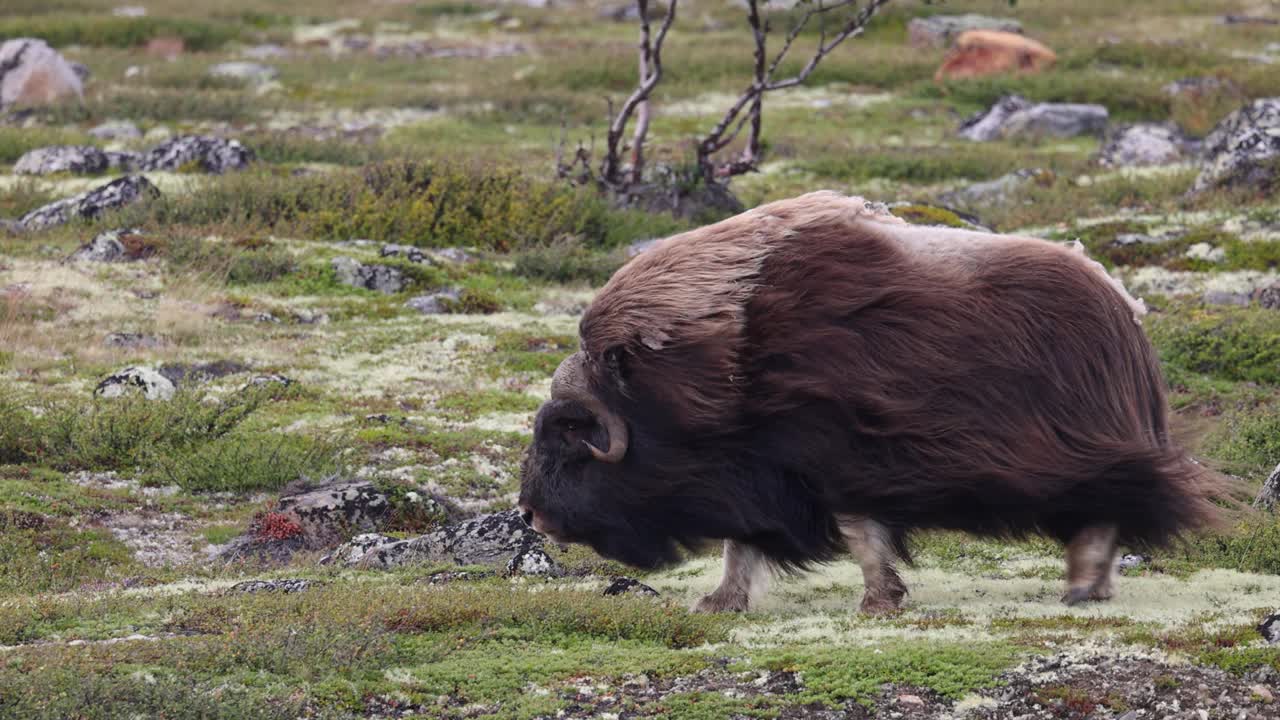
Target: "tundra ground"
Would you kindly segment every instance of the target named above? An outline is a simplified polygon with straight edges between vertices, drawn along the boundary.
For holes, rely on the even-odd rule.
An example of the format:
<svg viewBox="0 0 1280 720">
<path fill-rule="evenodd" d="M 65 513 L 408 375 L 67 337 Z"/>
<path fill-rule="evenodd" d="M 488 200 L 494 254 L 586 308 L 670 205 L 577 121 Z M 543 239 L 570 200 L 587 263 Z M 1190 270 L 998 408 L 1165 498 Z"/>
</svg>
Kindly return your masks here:
<svg viewBox="0 0 1280 720">
<path fill-rule="evenodd" d="M 12 165 L 26 150 L 64 143 L 142 150 L 173 134 L 210 133 L 237 138 L 257 154 L 249 169 L 215 176 L 190 168 L 146 174 L 163 197 L 84 223 L 0 237 L 0 716 L 19 718 L 531 717 L 1280 718 L 1280 646 L 1266 644 L 1256 625 L 1280 608 L 1280 520 L 1268 513 L 1242 513 L 1229 528 L 1125 568 L 1111 603 L 1063 607 L 1061 549 L 1048 542 L 1003 544 L 938 533 L 917 537 L 918 565 L 903 572 L 912 592 L 902 613 L 873 620 L 854 613 L 862 581 L 852 562 L 774 581 L 762 604 L 743 615 L 694 615 L 687 608 L 720 577 L 715 546 L 668 571 L 642 576 L 581 549 L 551 551 L 569 575 L 554 580 L 437 564 L 369 571 L 319 563 L 319 554 L 299 554 L 284 568 L 214 559 L 300 477 L 365 477 L 393 496 L 438 494 L 472 515 L 511 507 L 533 415 L 560 360 L 576 348 L 577 315 L 632 244 L 703 221 L 611 209 L 591 194 L 557 185 L 551 169 L 563 120 L 571 140 L 601 138 L 605 96 L 620 101 L 634 83 L 634 24 L 601 18 L 598 3 L 378 2 L 148 2 L 144 18 L 117 17 L 106 0 L 8 0 L 0 37 L 39 36 L 91 70 L 84 101 L 12 116 L 0 128 L 0 217 L 13 217 L 109 178 L 14 175 Z M 951 1 L 942 6 L 902 0 L 826 61 L 804 87 L 768 97 L 765 116 L 766 164 L 731 185 L 745 206 L 825 187 L 881 200 L 926 203 L 1020 169 L 1049 171 L 967 209 L 988 227 L 1081 242 L 1153 309 L 1143 323 L 1160 350 L 1180 430 L 1202 461 L 1242 478 L 1248 495 L 1280 461 L 1280 310 L 1233 300 L 1280 277 L 1280 202 L 1268 192 L 1222 191 L 1188 199 L 1195 161 L 1144 169 L 1098 167 L 1098 137 L 969 142 L 954 135 L 959 121 L 1013 91 L 1036 101 L 1101 102 L 1115 123 L 1168 120 L 1195 138 L 1248 98 L 1280 96 L 1280 25 L 1220 22 L 1225 15 L 1276 15 L 1274 3 L 1220 0 L 1149 3 Z M 682 166 L 688 138 L 707 129 L 748 79 L 750 43 L 738 5 L 703 3 L 683 9 L 666 54 L 668 76 L 656 95 L 651 158 Z M 1051 73 L 934 85 L 942 52 L 908 48 L 904 30 L 910 17 L 941 12 L 1009 13 L 1060 55 Z M 128 365 L 183 371 L 173 399 L 95 398 L 98 382 Z M 340 256 L 401 271 L 404 288 L 387 294 L 341 283 L 332 262 Z M 138 228 L 133 259 L 107 264 L 67 258 L 100 231 Z M 210 65 L 246 58 L 250 48 L 279 74 L 264 83 L 210 77 Z M 385 243 L 465 250 L 472 262 L 383 257 Z M 1168 82 L 1205 75 L 1227 82 L 1192 102 L 1163 92 Z M 133 121 L 144 138 L 102 140 L 87 130 L 109 120 Z M 447 288 L 458 296 L 442 314 L 425 315 L 405 302 Z M 602 596 L 615 575 L 633 576 L 661 594 Z M 187 49 L 170 61 L 141 49 L 156 36 L 182 36 Z M 409 514 L 387 533 L 414 536 L 437 520 Z M 250 592 L 249 580 L 303 579 L 288 592 Z M 917 206 L 913 222 L 961 222 L 950 212 Z M 1122 237 L 1174 238 L 1150 248 Z M 292 380 L 249 387 L 264 375 Z"/>
</svg>

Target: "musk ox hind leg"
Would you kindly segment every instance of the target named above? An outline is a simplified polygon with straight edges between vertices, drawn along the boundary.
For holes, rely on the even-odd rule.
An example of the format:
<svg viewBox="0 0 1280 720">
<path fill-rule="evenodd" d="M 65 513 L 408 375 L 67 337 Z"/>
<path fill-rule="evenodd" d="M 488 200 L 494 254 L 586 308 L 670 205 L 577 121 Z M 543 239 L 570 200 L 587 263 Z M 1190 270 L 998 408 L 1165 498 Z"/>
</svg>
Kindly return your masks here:
<svg viewBox="0 0 1280 720">
<path fill-rule="evenodd" d="M 1104 601 L 1112 598 L 1112 580 L 1116 548 L 1117 529 L 1113 526 L 1091 526 L 1080 530 L 1067 544 L 1067 591 L 1062 600 L 1066 605 L 1075 605 L 1089 600 Z"/>
<path fill-rule="evenodd" d="M 902 600 L 908 590 L 894 567 L 896 553 L 892 535 L 889 528 L 874 520 L 859 516 L 842 516 L 839 521 L 840 529 L 850 550 L 860 565 L 864 580 L 865 592 L 860 604 L 860 612 L 871 615 L 879 615 L 893 612 L 899 609 Z"/>
<path fill-rule="evenodd" d="M 742 612 L 747 610 L 753 594 L 761 591 L 767 578 L 767 560 L 759 550 L 747 544 L 732 540 L 725 540 L 723 557 L 724 561 L 724 570 L 720 585 L 711 593 L 700 599 L 692 609 L 696 612 L 710 613 L 715 612 Z"/>
</svg>

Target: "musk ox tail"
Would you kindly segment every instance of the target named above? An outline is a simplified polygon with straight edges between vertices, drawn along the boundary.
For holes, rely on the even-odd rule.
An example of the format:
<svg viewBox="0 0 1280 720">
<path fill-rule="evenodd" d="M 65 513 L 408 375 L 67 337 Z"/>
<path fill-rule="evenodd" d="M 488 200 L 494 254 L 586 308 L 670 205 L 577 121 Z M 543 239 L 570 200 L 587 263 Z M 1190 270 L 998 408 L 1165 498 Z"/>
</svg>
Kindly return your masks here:
<svg viewBox="0 0 1280 720">
<path fill-rule="evenodd" d="M 1072 488 L 1064 505 L 1053 512 L 1055 534 L 1067 535 L 1082 526 L 1108 520 L 1116 525 L 1120 544 L 1133 548 L 1162 548 L 1173 544 L 1192 532 L 1219 529 L 1223 526 L 1224 515 L 1219 503 L 1229 504 L 1226 479 L 1194 461 L 1174 446 L 1163 445 L 1137 448 L 1117 448 L 1099 472 L 1096 460 L 1092 472 L 1068 483 Z"/>
</svg>

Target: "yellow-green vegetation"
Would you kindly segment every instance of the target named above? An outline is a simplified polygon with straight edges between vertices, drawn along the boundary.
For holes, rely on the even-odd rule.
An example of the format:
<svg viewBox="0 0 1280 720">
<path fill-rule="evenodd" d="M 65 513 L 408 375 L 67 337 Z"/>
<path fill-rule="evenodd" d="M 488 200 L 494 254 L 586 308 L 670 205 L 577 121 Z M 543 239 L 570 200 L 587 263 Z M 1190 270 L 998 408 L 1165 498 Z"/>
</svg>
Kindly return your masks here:
<svg viewBox="0 0 1280 720">
<path fill-rule="evenodd" d="M 578 322 L 593 293 L 646 242 L 684 231 L 728 212 L 699 206 L 680 216 L 619 205 L 555 173 L 581 146 L 598 166 L 606 112 L 634 88 L 636 25 L 603 17 L 601 3 L 341 2 L 148 0 L 144 17 L 116 15 L 117 0 L 7 0 L 0 37 L 38 36 L 90 70 L 83 100 L 15 110 L 0 123 L 0 218 L 12 218 L 120 175 L 25 177 L 11 167 L 28 150 L 67 143 L 140 153 L 179 133 L 234 136 L 255 156 L 249 169 L 208 176 L 193 162 L 174 172 L 145 172 L 162 197 L 37 233 L 0 232 L 0 716 L 22 718 L 556 717 L 796 717 L 824 710 L 891 715 L 907 692 L 959 719 L 1027 682 L 1027 663 L 1062 652 L 1152 663 L 1147 682 L 1164 696 L 1198 687 L 1187 668 L 1225 668 L 1243 696 L 1280 658 L 1255 630 L 1280 597 L 1280 522 L 1274 514 L 1236 509 L 1223 527 L 1154 553 L 1119 574 L 1112 602 L 1065 608 L 1063 548 L 1041 538 L 1007 543 L 936 531 L 913 536 L 906 607 L 884 618 L 856 614 L 863 577 L 850 559 L 775 579 L 747 614 L 699 615 L 688 609 L 720 580 L 719 546 L 713 542 L 673 569 L 640 573 L 579 546 L 546 548 L 563 577 L 508 576 L 503 567 L 426 564 L 386 570 L 350 568 L 309 551 L 280 566 L 214 557 L 261 521 L 285 488 L 329 478 L 369 480 L 388 500 L 384 532 L 398 538 L 434 531 L 458 515 L 510 509 L 519 489 L 520 463 L 556 366 L 578 347 Z M 1003 96 L 1107 106 L 1112 122 L 1167 121 L 1194 139 L 1247 100 L 1280 95 L 1274 26 L 1218 22 L 1219 15 L 1263 12 L 1244 0 L 1161 3 L 894 0 L 859 37 L 833 51 L 803 85 L 765 97 L 761 167 L 729 184 L 743 206 L 826 188 L 887 202 L 910 223 L 1005 230 L 1083 244 L 1089 256 L 1132 285 L 1152 310 L 1141 322 L 1160 354 L 1178 429 L 1204 464 L 1236 475 L 1245 502 L 1280 460 L 1280 310 L 1261 305 L 1259 289 L 1280 281 L 1280 205 L 1273 194 L 1250 188 L 1186 195 L 1200 170 L 1196 160 L 1145 169 L 1098 165 L 1101 137 L 1021 137 L 979 144 L 956 137 L 958 123 Z M 695 191 L 692 147 L 750 81 L 751 44 L 738 3 L 681 3 L 653 100 L 647 160 L 671 170 L 674 190 Z M 919 15 L 973 13 L 1013 16 L 1060 58 L 1050 71 L 934 83 L 946 50 L 910 47 L 906 25 Z M 1057 713 L 1149 710 L 1116 688 L 1083 688 L 1056 673 L 1034 680 L 1026 700 Z M 171 400 L 93 395 L 104 376 L 133 365 L 179 378 Z M 127 244 L 139 259 L 109 263 L 66 260 L 97 232 L 136 227 Z M 404 280 L 395 293 L 345 285 L 333 265 L 342 256 Z M 1037 167 L 1046 172 L 954 210 L 946 197 L 973 184 Z M 214 64 L 253 59 L 278 72 L 263 82 L 212 76 Z M 779 76 L 796 73 L 823 35 L 816 21 L 798 35 Z M 89 133 L 99 122 L 131 120 L 145 138 L 105 138 Z M 234 590 L 242 580 L 309 580 L 298 592 Z M 636 577 L 661 595 L 602 595 L 618 575 Z M 770 10 L 777 32 L 799 17 L 804 5 Z M 1164 88 L 1186 78 L 1216 79 L 1182 94 Z M 436 294 L 438 315 L 406 304 Z"/>
</svg>

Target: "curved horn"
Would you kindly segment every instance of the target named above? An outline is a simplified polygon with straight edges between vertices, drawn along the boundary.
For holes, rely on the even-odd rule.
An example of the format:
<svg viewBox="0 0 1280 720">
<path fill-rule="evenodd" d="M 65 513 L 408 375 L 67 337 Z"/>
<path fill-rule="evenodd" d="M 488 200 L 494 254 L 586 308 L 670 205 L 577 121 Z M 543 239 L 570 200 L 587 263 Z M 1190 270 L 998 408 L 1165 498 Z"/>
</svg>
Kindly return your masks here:
<svg viewBox="0 0 1280 720">
<path fill-rule="evenodd" d="M 602 451 L 584 440 L 584 442 L 597 460 L 610 463 L 620 462 L 625 455 L 628 447 L 628 432 L 625 422 L 594 395 L 588 389 L 583 365 L 586 360 L 585 354 L 579 351 L 564 360 L 554 374 L 551 386 L 551 394 L 553 398 L 572 400 L 582 405 L 601 422 L 607 433 L 610 442 L 607 451 Z"/>
</svg>

